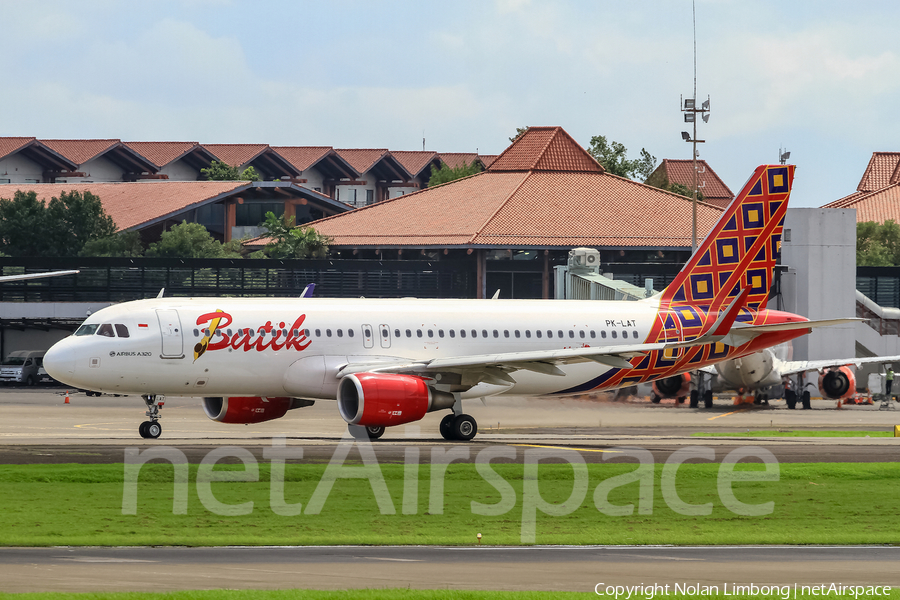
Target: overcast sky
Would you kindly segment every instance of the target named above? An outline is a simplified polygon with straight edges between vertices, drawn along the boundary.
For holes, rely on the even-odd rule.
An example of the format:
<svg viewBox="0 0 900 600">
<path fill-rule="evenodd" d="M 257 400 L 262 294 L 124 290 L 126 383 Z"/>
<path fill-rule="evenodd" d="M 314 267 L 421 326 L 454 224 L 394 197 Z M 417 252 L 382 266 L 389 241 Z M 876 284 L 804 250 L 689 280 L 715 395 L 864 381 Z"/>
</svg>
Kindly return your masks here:
<svg viewBox="0 0 900 600">
<path fill-rule="evenodd" d="M 683 142 L 680 97 L 693 94 L 692 1 L 688 0 L 631 1 L 577 0 L 252 1 L 0 0 L 0 39 L 4 40 L 3 92 L 0 96 L 0 136 L 35 136 L 39 138 L 119 138 L 126 141 L 178 140 L 211 143 L 235 142 L 419 150 L 424 134 L 427 150 L 497 154 L 505 148 L 518 125 L 560 125 L 585 147 L 597 133 L 625 144 L 633 158 L 643 147 L 658 158 L 690 158 L 690 145 Z M 792 206 L 819 206 L 854 192 L 872 151 L 900 151 L 900 42 L 897 37 L 900 3 L 892 0 L 850 2 L 825 0 L 696 0 L 698 99 L 711 98 L 710 122 L 698 124 L 701 154 L 736 193 L 757 164 L 775 162 L 783 145 L 798 168 Z"/>
</svg>

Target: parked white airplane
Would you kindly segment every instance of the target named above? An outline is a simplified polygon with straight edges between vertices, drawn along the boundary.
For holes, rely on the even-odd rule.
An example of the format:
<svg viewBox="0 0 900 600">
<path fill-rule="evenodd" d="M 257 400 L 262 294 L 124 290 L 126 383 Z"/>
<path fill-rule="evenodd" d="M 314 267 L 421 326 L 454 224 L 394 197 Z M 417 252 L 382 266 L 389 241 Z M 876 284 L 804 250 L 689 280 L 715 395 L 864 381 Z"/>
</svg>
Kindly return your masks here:
<svg viewBox="0 0 900 600">
<path fill-rule="evenodd" d="M 282 417 L 288 410 L 311 404 L 310 399 L 336 399 L 340 413 L 356 435 L 380 436 L 386 427 L 417 421 L 430 411 L 450 410 L 439 428 L 446 439 L 469 440 L 477 433 L 476 421 L 462 412 L 462 400 L 502 394 L 523 395 L 566 394 L 622 387 L 676 375 L 724 360 L 750 354 L 807 333 L 811 327 L 847 322 L 847 318 L 809 323 L 804 317 L 763 308 L 777 257 L 794 166 L 758 166 L 747 184 L 670 286 L 659 296 L 639 302 L 504 300 L 158 298 L 125 303 L 96 312 L 71 336 L 55 344 L 44 357 L 45 368 L 55 379 L 87 390 L 143 395 L 150 418 L 139 427 L 143 437 L 159 437 L 159 402 L 164 395 L 201 396 L 208 417 L 225 423 L 253 423 Z"/>
<path fill-rule="evenodd" d="M 81 272 L 78 270 L 65 270 L 63 271 L 58 271 L 39 273 L 14 275 L 0 276 L 0 283 L 14 281 L 37 279 L 74 274 Z"/>
<path fill-rule="evenodd" d="M 690 407 L 697 407 L 701 400 L 708 409 L 713 405 L 713 391 L 733 390 L 751 396 L 757 404 L 768 402 L 768 389 L 785 384 L 784 397 L 789 408 L 794 409 L 799 399 L 804 409 L 810 409 L 810 393 L 797 381 L 791 380 L 794 376 L 815 370 L 819 372 L 818 388 L 823 398 L 842 399 L 853 395 L 856 390 L 856 378 L 849 365 L 859 366 L 874 363 L 886 364 L 900 361 L 900 355 L 808 361 L 788 361 L 789 348 L 786 344 L 770 348 L 742 357 L 720 362 L 691 374 L 681 374 L 653 382 L 652 402 L 657 403 L 663 398 L 675 398 L 682 401 L 690 396 Z"/>
</svg>

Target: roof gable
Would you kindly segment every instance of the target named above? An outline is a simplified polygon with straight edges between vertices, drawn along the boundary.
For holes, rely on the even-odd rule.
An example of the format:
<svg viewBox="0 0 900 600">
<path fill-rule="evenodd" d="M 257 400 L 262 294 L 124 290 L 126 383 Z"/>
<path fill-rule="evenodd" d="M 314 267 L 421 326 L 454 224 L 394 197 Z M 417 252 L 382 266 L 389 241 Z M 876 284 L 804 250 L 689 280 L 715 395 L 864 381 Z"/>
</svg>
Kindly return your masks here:
<svg viewBox="0 0 900 600">
<path fill-rule="evenodd" d="M 77 165 L 82 165 L 95 158 L 109 151 L 121 143 L 119 139 L 91 139 L 87 140 L 75 139 L 68 140 L 56 139 L 49 140 L 39 140 L 45 145 L 64 157 L 70 160 Z"/>
<path fill-rule="evenodd" d="M 353 167 L 330 146 L 282 146 L 271 148 L 301 173 L 314 167 L 327 177 L 338 179 L 343 178 L 354 178 L 360 174 Z"/>
<path fill-rule="evenodd" d="M 22 149 L 22 148 L 35 141 L 35 137 L 0 137 L 0 159 L 4 158 Z"/>
<path fill-rule="evenodd" d="M 493 161 L 488 170 L 493 172 L 506 171 L 555 171 L 604 173 L 604 168 L 561 127 L 530 127 L 522 134 L 502 153 Z"/>
<path fill-rule="evenodd" d="M 724 208 L 734 199 L 734 194 L 705 160 L 697 160 L 697 183 L 704 198 L 708 201 Z M 676 183 L 685 186 L 690 190 L 693 186 L 694 168 L 693 161 L 688 159 L 663 159 L 662 163 L 647 180 L 648 184 L 655 185 Z"/>
<path fill-rule="evenodd" d="M 864 173 L 857 188 L 861 192 L 871 192 L 883 188 L 892 183 L 896 183 L 900 182 L 900 152 L 874 152 Z"/>
<path fill-rule="evenodd" d="M 267 144 L 202 144 L 203 147 L 216 157 L 218 161 L 223 162 L 234 167 L 240 167 L 249 163 L 270 148 Z"/>
<path fill-rule="evenodd" d="M 430 151 L 391 151 L 394 157 L 411 175 L 416 176 L 430 177 L 430 166 L 437 160 L 439 160 L 439 156 L 436 152 Z M 423 173 L 427 169 L 429 170 Z"/>
<path fill-rule="evenodd" d="M 126 146 L 139 154 L 160 168 L 165 166 L 181 158 L 193 150 L 199 147 L 199 142 L 124 142 Z"/>
</svg>

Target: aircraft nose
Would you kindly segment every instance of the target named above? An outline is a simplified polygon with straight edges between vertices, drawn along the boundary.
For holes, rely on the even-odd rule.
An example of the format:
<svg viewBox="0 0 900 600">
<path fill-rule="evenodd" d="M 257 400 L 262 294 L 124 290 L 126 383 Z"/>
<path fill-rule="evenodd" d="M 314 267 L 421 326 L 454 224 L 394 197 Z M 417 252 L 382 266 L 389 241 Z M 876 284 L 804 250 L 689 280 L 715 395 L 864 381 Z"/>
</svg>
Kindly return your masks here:
<svg viewBox="0 0 900 600">
<path fill-rule="evenodd" d="M 43 361 L 44 368 L 50 376 L 59 381 L 64 382 L 70 379 L 74 373 L 75 367 L 75 350 L 68 344 L 63 341 L 52 346 L 45 354 Z"/>
</svg>

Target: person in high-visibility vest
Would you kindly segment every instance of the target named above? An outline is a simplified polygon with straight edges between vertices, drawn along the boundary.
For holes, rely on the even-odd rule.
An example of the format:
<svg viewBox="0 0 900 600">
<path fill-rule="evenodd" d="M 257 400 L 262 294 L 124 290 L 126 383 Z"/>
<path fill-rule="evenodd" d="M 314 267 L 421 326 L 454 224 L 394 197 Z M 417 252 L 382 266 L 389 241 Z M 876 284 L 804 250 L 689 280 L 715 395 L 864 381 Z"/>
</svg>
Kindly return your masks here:
<svg viewBox="0 0 900 600">
<path fill-rule="evenodd" d="M 886 373 L 886 393 L 889 397 L 891 393 L 892 383 L 894 377 L 894 373 L 891 366 L 888 366 Z"/>
</svg>

